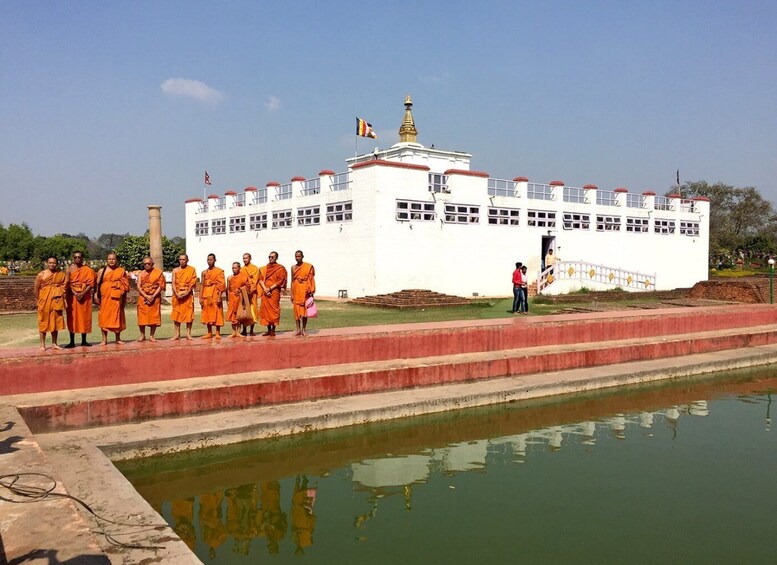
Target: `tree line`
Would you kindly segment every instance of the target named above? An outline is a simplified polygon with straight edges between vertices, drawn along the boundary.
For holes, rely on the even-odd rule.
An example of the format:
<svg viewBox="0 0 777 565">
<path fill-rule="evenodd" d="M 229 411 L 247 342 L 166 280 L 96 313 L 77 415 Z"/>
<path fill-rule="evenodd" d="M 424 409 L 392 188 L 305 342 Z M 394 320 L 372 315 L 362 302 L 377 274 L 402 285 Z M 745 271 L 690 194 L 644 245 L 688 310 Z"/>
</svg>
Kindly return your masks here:
<svg viewBox="0 0 777 565">
<path fill-rule="evenodd" d="M 710 184 L 705 181 L 693 181 L 680 185 L 680 193 L 683 198 L 705 197 L 710 199 L 709 237 L 709 260 L 711 266 L 722 267 L 732 266 L 740 259 L 749 262 L 761 262 L 777 252 L 777 216 L 773 204 L 762 196 L 756 187 L 737 187 L 721 183 Z M 669 193 L 676 193 L 678 189 L 672 189 Z"/>
<path fill-rule="evenodd" d="M 69 261 L 74 251 L 79 250 L 84 253 L 85 259 L 97 263 L 104 261 L 107 254 L 113 251 L 118 254 L 125 268 L 133 270 L 142 268 L 142 260 L 149 252 L 149 237 L 148 232 L 141 236 L 126 234 L 105 233 L 96 238 L 91 238 L 82 232 L 76 235 L 64 233 L 48 236 L 35 235 L 26 223 L 5 225 L 0 224 L 0 263 L 4 265 L 11 263 L 22 263 L 16 268 L 21 271 L 26 263 L 31 268 L 37 268 L 49 257 L 53 256 L 64 262 Z M 169 271 L 178 264 L 177 257 L 185 251 L 185 239 L 178 237 L 170 239 L 163 237 L 162 242 L 164 269 Z"/>
</svg>

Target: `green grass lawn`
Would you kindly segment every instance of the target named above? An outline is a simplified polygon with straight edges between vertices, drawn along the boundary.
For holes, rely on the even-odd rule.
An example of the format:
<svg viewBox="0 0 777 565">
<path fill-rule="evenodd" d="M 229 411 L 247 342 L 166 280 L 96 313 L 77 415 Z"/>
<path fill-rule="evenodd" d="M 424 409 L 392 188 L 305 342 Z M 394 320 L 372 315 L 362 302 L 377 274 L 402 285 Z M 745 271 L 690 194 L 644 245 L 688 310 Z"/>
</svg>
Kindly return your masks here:
<svg viewBox="0 0 777 565">
<path fill-rule="evenodd" d="M 440 308 L 421 310 L 400 310 L 363 306 L 334 301 L 318 300 L 319 317 L 309 321 L 309 328 L 313 329 L 441 321 L 458 320 L 473 320 L 511 317 L 512 299 L 505 298 L 483 303 L 474 303 L 468 306 Z M 37 317 L 34 313 L 0 315 L 0 348 L 9 347 L 31 346 L 38 344 Z M 135 306 L 126 308 L 127 328 L 121 338 L 128 341 L 139 338 Z M 157 331 L 156 338 L 165 339 L 173 336 L 173 324 L 170 320 L 170 306 L 163 307 L 163 324 Z M 288 300 L 283 300 L 280 331 L 295 329 L 293 315 Z M 530 305 L 530 316 L 554 313 L 564 307 L 560 305 Z M 100 334 L 95 311 L 93 321 L 93 331 L 88 338 L 91 342 L 99 342 Z M 197 321 L 200 313 L 196 312 L 193 332 L 195 336 L 205 335 L 205 327 Z M 66 329 L 60 336 L 60 344 L 68 343 L 69 337 Z M 232 330 L 229 326 L 222 329 L 222 334 Z"/>
</svg>

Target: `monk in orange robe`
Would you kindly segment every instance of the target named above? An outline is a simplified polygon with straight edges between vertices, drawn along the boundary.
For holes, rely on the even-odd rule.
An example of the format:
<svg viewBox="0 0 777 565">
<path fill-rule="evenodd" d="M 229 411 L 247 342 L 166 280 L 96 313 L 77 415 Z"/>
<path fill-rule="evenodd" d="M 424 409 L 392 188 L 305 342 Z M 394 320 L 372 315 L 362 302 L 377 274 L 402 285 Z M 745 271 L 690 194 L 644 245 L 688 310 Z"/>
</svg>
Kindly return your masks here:
<svg viewBox="0 0 777 565">
<path fill-rule="evenodd" d="M 84 263 L 84 256 L 82 251 L 74 251 L 73 256 L 73 263 L 68 267 L 67 272 L 69 280 L 69 289 L 66 306 L 67 318 L 67 324 L 70 336 L 70 341 L 66 348 L 75 348 L 75 334 L 81 334 L 81 346 L 92 346 L 87 341 L 87 336 L 92 330 L 92 294 L 96 281 L 96 275 L 93 269 Z"/>
<path fill-rule="evenodd" d="M 295 336 L 306 335 L 306 328 L 308 319 L 307 314 L 307 309 L 305 304 L 308 298 L 313 296 L 316 290 L 315 283 L 315 271 L 313 265 L 308 263 L 303 262 L 304 255 L 300 249 L 295 252 L 296 264 L 291 267 L 291 301 L 293 305 L 293 311 L 295 319 L 296 329 Z"/>
<path fill-rule="evenodd" d="M 222 295 L 226 287 L 224 271 L 215 266 L 216 258 L 215 254 L 211 253 L 207 257 L 208 268 L 201 273 L 201 290 L 200 294 L 201 316 L 201 322 L 207 326 L 207 333 L 202 339 L 221 339 L 220 328 L 224 325 L 224 321 Z"/>
<path fill-rule="evenodd" d="M 313 507 L 315 500 L 316 488 L 312 489 L 308 488 L 308 481 L 307 477 L 298 475 L 296 479 L 292 497 L 291 514 L 291 537 L 296 546 L 295 554 L 299 555 L 304 554 L 304 549 L 313 544 L 313 533 L 316 521 L 316 517 L 313 513 Z"/>
<path fill-rule="evenodd" d="M 245 253 L 242 257 L 244 265 L 242 272 L 245 273 L 249 281 L 249 297 L 252 305 L 251 312 L 255 323 L 248 325 L 248 335 L 254 336 L 254 326 L 259 317 L 258 294 L 260 273 L 260 269 L 251 263 L 252 258 L 250 253 Z M 247 328 L 244 325 L 242 335 L 247 336 Z"/>
<path fill-rule="evenodd" d="M 139 272 L 137 279 L 137 286 L 139 294 L 137 306 L 137 316 L 140 333 L 139 342 L 146 341 L 146 326 L 148 326 L 150 334 L 149 341 L 155 342 L 155 331 L 161 324 L 161 297 L 166 287 L 166 282 L 163 271 L 155 267 L 153 259 L 147 255 L 142 262 L 143 270 Z"/>
<path fill-rule="evenodd" d="M 276 328 L 280 321 L 281 308 L 280 305 L 281 294 L 282 290 L 286 288 L 287 280 L 287 272 L 284 266 L 277 263 L 278 253 L 274 251 L 269 254 L 269 261 L 264 270 L 263 277 L 258 281 L 264 293 L 262 297 L 259 313 L 262 325 L 267 326 L 267 331 L 261 335 L 265 336 L 275 336 Z"/>
<path fill-rule="evenodd" d="M 173 340 L 180 340 L 181 323 L 186 323 L 187 332 L 186 339 L 192 340 L 191 331 L 194 318 L 194 293 L 197 286 L 197 275 L 196 271 L 193 267 L 188 265 L 188 255 L 184 254 L 179 256 L 179 267 L 175 268 L 172 273 L 173 296 L 172 297 L 172 312 L 171 317 L 175 326 L 175 332 Z"/>
<path fill-rule="evenodd" d="M 98 324 L 102 332 L 101 346 L 107 345 L 108 331 L 115 333 L 115 343 L 122 344 L 120 333 L 126 329 L 125 306 L 127 294 L 129 290 L 129 282 L 127 274 L 124 268 L 118 265 L 118 256 L 114 253 L 110 253 L 107 257 L 107 265 L 97 272 L 97 292 L 94 297 L 95 302 L 99 305 Z"/>
<path fill-rule="evenodd" d="M 57 342 L 59 331 L 65 328 L 64 312 L 66 307 L 65 303 L 67 290 L 69 285 L 68 277 L 65 273 L 59 270 L 57 258 L 49 257 L 46 262 L 47 268 L 39 273 L 36 277 L 34 285 L 34 292 L 37 302 L 38 324 L 41 350 L 45 351 L 45 340 L 47 332 L 51 334 L 52 348 L 61 349 Z"/>
<path fill-rule="evenodd" d="M 240 337 L 240 323 L 237 318 L 238 311 L 242 304 L 249 312 L 251 307 L 250 301 L 248 304 L 243 304 L 243 291 L 246 290 L 246 297 L 249 297 L 250 284 L 247 273 L 241 271 L 241 264 L 237 262 L 232 264 L 232 273 L 227 282 L 228 307 L 227 314 L 227 320 L 231 322 L 233 331 L 229 338 L 235 338 Z"/>
</svg>

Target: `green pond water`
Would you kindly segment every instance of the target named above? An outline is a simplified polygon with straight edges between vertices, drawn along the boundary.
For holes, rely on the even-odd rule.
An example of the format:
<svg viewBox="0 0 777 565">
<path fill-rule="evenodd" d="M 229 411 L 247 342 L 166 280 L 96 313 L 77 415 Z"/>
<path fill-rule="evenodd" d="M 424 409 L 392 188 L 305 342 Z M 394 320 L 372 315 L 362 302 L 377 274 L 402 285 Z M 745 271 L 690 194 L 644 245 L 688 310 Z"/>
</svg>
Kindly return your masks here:
<svg viewBox="0 0 777 565">
<path fill-rule="evenodd" d="M 777 370 L 763 370 L 685 380 L 667 386 L 626 389 L 571 399 L 508 404 L 201 451 L 190 454 L 135 460 L 117 466 L 205 563 L 405 563 L 777 563 L 777 439 L 771 425 L 771 391 L 777 392 Z"/>
</svg>

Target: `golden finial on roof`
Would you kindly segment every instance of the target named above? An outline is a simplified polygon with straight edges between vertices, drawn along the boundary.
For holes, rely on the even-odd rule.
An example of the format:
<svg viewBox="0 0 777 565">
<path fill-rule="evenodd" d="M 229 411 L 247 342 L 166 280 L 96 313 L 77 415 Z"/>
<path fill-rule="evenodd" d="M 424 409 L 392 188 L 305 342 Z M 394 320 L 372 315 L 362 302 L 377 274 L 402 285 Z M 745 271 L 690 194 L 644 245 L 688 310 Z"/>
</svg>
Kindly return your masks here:
<svg viewBox="0 0 777 565">
<path fill-rule="evenodd" d="M 417 136 L 418 132 L 415 126 L 411 111 L 413 103 L 409 92 L 406 96 L 404 104 L 405 106 L 405 112 L 402 124 L 399 130 L 400 142 L 408 142 L 417 143 Z"/>
</svg>

